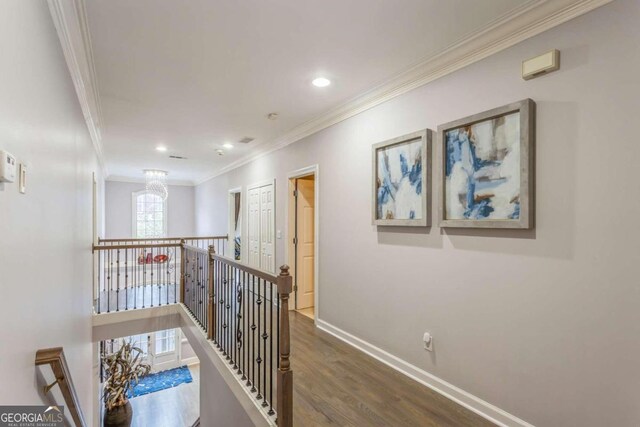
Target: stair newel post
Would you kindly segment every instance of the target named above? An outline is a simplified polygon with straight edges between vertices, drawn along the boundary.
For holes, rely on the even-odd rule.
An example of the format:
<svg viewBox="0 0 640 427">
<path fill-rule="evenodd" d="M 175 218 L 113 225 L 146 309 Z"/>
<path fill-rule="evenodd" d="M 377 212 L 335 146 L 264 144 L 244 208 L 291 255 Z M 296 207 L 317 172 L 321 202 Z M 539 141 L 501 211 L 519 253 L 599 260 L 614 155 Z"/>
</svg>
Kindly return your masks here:
<svg viewBox="0 0 640 427">
<path fill-rule="evenodd" d="M 277 374 L 277 422 L 279 427 L 293 427 L 293 373 L 290 367 L 290 337 L 289 314 L 289 296 L 292 290 L 292 277 L 289 273 L 289 266 L 284 265 L 280 267 L 280 273 L 277 279 L 277 288 L 280 306 L 280 325 L 279 366 Z"/>
<path fill-rule="evenodd" d="M 180 257 L 181 261 L 180 268 L 180 302 L 185 304 L 185 286 L 186 264 L 186 240 L 181 238 L 180 245 L 180 249 L 181 253 Z"/>
<path fill-rule="evenodd" d="M 208 323 L 207 327 L 208 337 L 209 340 L 213 340 L 215 333 L 216 324 L 215 320 L 216 312 L 214 293 L 215 263 L 214 261 L 215 249 L 213 244 L 209 245 L 208 258 L 208 291 L 209 293 L 207 305 L 208 303 L 207 311 L 208 309 Z"/>
</svg>

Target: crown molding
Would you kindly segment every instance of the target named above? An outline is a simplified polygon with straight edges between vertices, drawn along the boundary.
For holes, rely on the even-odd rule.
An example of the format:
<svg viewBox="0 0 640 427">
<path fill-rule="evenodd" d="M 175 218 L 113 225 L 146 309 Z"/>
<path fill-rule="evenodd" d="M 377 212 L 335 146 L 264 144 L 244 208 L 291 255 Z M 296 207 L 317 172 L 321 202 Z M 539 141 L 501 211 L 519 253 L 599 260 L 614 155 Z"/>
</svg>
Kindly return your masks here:
<svg viewBox="0 0 640 427">
<path fill-rule="evenodd" d="M 606 4 L 614 0 L 532 0 L 502 16 L 476 32 L 460 40 L 439 54 L 425 59 L 419 63 L 375 88 L 295 128 L 291 131 L 273 140 L 258 143 L 252 153 L 237 160 L 214 173 L 196 181 L 198 185 L 246 164 L 275 151 L 410 91 L 479 61 Z"/>
<path fill-rule="evenodd" d="M 104 157 L 101 136 L 102 115 L 96 73 L 93 58 L 93 54 L 84 0 L 47 0 L 52 18 L 63 50 L 64 55 L 76 92 L 80 105 L 103 175 L 107 176 L 108 174 Z"/>
</svg>

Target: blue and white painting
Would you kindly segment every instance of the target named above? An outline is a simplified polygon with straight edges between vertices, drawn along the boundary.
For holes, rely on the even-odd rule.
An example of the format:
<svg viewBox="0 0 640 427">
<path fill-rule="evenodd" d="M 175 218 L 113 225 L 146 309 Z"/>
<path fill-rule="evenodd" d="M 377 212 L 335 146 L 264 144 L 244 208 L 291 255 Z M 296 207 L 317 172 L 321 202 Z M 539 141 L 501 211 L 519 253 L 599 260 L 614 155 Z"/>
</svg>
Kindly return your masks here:
<svg viewBox="0 0 640 427">
<path fill-rule="evenodd" d="M 493 220 L 517 220 L 520 216 L 520 112 L 516 112 L 445 132 L 446 156 L 446 171 L 445 194 L 446 219 Z"/>
<path fill-rule="evenodd" d="M 404 220 L 422 219 L 424 214 L 423 209 L 423 187 L 422 176 L 423 143 L 421 139 L 414 140 L 377 149 L 377 182 L 376 219 L 391 220 L 395 219 Z"/>
</svg>

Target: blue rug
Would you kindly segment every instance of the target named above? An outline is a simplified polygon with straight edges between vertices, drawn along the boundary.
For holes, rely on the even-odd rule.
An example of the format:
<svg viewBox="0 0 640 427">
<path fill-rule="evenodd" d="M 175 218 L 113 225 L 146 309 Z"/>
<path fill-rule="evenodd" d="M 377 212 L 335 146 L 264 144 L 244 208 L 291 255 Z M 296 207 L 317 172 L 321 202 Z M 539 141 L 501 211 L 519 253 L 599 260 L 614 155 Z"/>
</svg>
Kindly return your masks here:
<svg viewBox="0 0 640 427">
<path fill-rule="evenodd" d="M 189 370 L 187 366 L 182 366 L 180 367 L 155 373 L 149 374 L 139 380 L 138 384 L 133 388 L 132 392 L 128 393 L 128 398 L 136 397 L 174 387 L 184 383 L 191 383 L 193 380 Z"/>
</svg>

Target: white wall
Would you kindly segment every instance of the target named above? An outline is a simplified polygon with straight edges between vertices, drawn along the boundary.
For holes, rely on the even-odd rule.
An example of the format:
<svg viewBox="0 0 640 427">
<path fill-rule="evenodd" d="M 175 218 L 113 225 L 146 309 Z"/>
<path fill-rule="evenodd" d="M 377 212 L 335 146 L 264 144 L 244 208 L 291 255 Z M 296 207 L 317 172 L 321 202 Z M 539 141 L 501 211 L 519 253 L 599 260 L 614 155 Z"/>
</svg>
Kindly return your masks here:
<svg viewBox="0 0 640 427">
<path fill-rule="evenodd" d="M 217 234 L 227 232 L 226 190 L 268 179 L 277 178 L 277 228 L 285 230 L 286 173 L 316 163 L 320 164 L 319 318 L 385 350 L 525 420 L 539 426 L 639 426 L 638 391 L 640 384 L 640 287 L 636 272 L 640 263 L 639 239 L 640 191 L 637 169 L 640 147 L 634 128 L 640 111 L 638 72 L 640 68 L 640 1 L 620 0 L 446 77 L 401 96 L 224 175 L 196 187 L 196 232 Z M 529 97 L 537 102 L 537 226 L 533 231 L 465 230 L 379 228 L 371 226 L 371 144 L 473 114 Z M 556 47 L 562 51 L 561 71 L 526 83 L 520 77 L 520 61 Z M 435 340 L 435 353 L 424 352 L 421 341 L 424 331 L 431 331 Z M 284 239 L 277 242 L 277 263 L 284 263 Z"/>
<path fill-rule="evenodd" d="M 0 81 L 0 148 L 7 150 L 29 166 L 27 195 L 19 194 L 17 183 L 0 185 L 0 322 L 2 326 L 0 334 L 0 404 L 44 404 L 38 392 L 34 364 L 36 349 L 63 346 L 86 420 L 91 420 L 92 404 L 92 348 L 91 344 L 92 280 L 92 173 L 100 170 L 46 1 L 5 0 L 0 3 L 0 67 L 2 74 Z"/>
<path fill-rule="evenodd" d="M 122 238 L 133 237 L 132 222 L 132 193 L 137 191 L 144 190 L 145 186 L 143 183 L 135 183 L 111 181 L 106 181 L 105 203 L 106 227 L 104 238 Z M 195 230 L 194 197 L 194 186 L 178 186 L 170 185 L 169 190 L 167 220 L 167 237 L 183 237 L 194 236 Z"/>
</svg>

